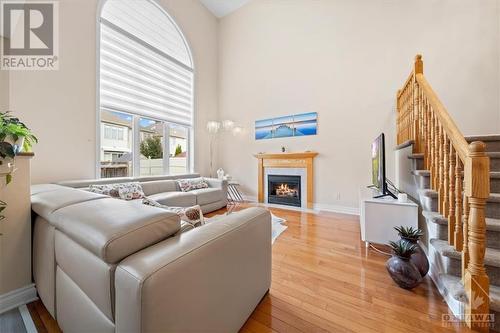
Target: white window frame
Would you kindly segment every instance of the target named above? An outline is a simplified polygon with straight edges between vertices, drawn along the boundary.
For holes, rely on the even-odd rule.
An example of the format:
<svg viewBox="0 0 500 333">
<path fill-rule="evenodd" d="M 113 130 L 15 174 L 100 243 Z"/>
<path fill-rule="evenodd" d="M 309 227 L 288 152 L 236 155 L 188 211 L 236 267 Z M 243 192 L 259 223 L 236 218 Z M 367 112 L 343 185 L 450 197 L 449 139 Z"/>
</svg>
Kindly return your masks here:
<svg viewBox="0 0 500 333">
<path fill-rule="evenodd" d="M 186 168 L 188 173 L 194 173 L 194 154 L 195 152 L 194 145 L 196 125 L 196 105 L 195 101 L 196 85 L 196 74 L 194 61 L 191 48 L 181 29 L 171 15 L 155 0 L 148 0 L 152 3 L 169 18 L 181 36 L 189 54 L 193 76 L 192 89 L 192 125 L 177 124 L 175 125 L 186 127 L 188 132 L 187 139 L 188 152 L 187 157 Z M 101 178 L 101 132 L 100 75 L 101 31 L 101 17 L 104 6 L 107 0 L 99 0 L 97 11 L 96 26 L 96 133 L 95 176 L 96 180 Z M 116 109 L 116 112 L 126 113 L 133 117 L 132 140 L 132 171 L 133 177 L 140 177 L 140 135 L 139 118 L 146 118 L 163 122 L 164 145 L 163 156 L 163 167 L 164 175 L 169 175 L 170 170 L 169 159 L 170 154 L 169 139 L 169 124 L 176 124 L 164 120 L 138 115 L 128 112 L 123 112 Z"/>
</svg>

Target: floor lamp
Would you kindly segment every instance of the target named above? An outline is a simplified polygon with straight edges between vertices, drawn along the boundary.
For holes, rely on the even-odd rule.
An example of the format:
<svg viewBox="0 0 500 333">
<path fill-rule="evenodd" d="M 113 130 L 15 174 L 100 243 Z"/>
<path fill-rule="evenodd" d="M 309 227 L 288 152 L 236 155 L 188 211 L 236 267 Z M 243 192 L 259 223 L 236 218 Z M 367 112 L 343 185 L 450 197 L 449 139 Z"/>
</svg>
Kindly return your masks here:
<svg viewBox="0 0 500 333">
<path fill-rule="evenodd" d="M 216 137 L 219 131 L 221 126 L 220 122 L 216 121 L 208 121 L 207 124 L 207 129 L 209 133 L 209 138 L 210 140 L 209 145 L 210 165 L 210 177 L 213 177 L 213 165 L 214 143 L 216 139 Z"/>
</svg>

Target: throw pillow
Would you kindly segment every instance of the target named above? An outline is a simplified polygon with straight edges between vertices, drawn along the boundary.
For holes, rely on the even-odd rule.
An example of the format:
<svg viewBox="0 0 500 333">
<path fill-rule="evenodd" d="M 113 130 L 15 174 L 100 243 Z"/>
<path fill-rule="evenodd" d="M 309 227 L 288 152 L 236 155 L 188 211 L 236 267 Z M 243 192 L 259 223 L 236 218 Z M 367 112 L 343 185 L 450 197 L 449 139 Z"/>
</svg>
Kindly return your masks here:
<svg viewBox="0 0 500 333">
<path fill-rule="evenodd" d="M 129 200 L 140 199 L 145 197 L 142 187 L 139 182 L 132 182 L 130 183 L 104 184 L 105 185 L 89 185 L 89 191 L 91 192 L 110 196 L 111 197 L 120 199 L 125 200 Z"/>
<path fill-rule="evenodd" d="M 143 204 L 165 209 L 170 211 L 176 214 L 180 217 L 183 222 L 181 225 L 181 230 L 187 230 L 204 224 L 204 217 L 200 206 L 198 205 L 190 207 L 175 207 L 163 205 L 147 197 L 142 200 Z"/>
<path fill-rule="evenodd" d="M 203 178 L 197 178 L 193 179 L 182 179 L 177 181 L 181 190 L 181 191 L 186 192 L 198 189 L 208 188 L 208 182 Z"/>
</svg>

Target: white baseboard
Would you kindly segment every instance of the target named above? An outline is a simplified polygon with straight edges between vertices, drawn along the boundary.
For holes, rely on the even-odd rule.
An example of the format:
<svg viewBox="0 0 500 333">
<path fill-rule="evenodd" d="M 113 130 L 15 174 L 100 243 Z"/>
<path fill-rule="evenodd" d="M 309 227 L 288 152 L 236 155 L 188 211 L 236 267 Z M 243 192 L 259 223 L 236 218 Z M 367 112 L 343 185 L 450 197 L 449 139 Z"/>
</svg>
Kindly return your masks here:
<svg viewBox="0 0 500 333">
<path fill-rule="evenodd" d="M 31 284 L 26 286 L 12 291 L 4 294 L 0 295 L 0 314 L 10 310 L 38 299 L 35 287 L 35 284 Z"/>
<path fill-rule="evenodd" d="M 267 207 L 273 207 L 286 209 L 297 210 L 301 211 L 314 213 L 320 211 L 325 211 L 345 214 L 352 215 L 360 215 L 359 208 L 346 206 L 326 204 L 321 204 L 315 203 L 313 205 L 313 209 L 294 207 L 291 206 L 289 207 L 281 205 L 265 204 L 260 204 Z M 258 198 L 251 196 L 243 196 L 244 200 L 247 201 L 256 203 Z"/>
<path fill-rule="evenodd" d="M 346 206 L 338 205 L 316 203 L 314 204 L 313 205 L 314 209 L 320 211 L 325 211 L 339 213 L 351 215 L 360 215 L 359 208 L 355 207 Z"/>
</svg>

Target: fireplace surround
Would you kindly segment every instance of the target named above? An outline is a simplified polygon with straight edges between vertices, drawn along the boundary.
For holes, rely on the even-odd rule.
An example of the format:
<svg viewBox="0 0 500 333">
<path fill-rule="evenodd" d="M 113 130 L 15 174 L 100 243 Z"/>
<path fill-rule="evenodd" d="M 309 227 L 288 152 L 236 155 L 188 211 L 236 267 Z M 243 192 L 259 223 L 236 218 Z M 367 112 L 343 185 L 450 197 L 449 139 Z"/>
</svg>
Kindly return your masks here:
<svg viewBox="0 0 500 333">
<path fill-rule="evenodd" d="M 292 175 L 268 175 L 267 179 L 268 183 L 268 189 L 267 193 L 268 197 L 268 203 L 286 205 L 301 207 L 301 177 Z"/>
</svg>

